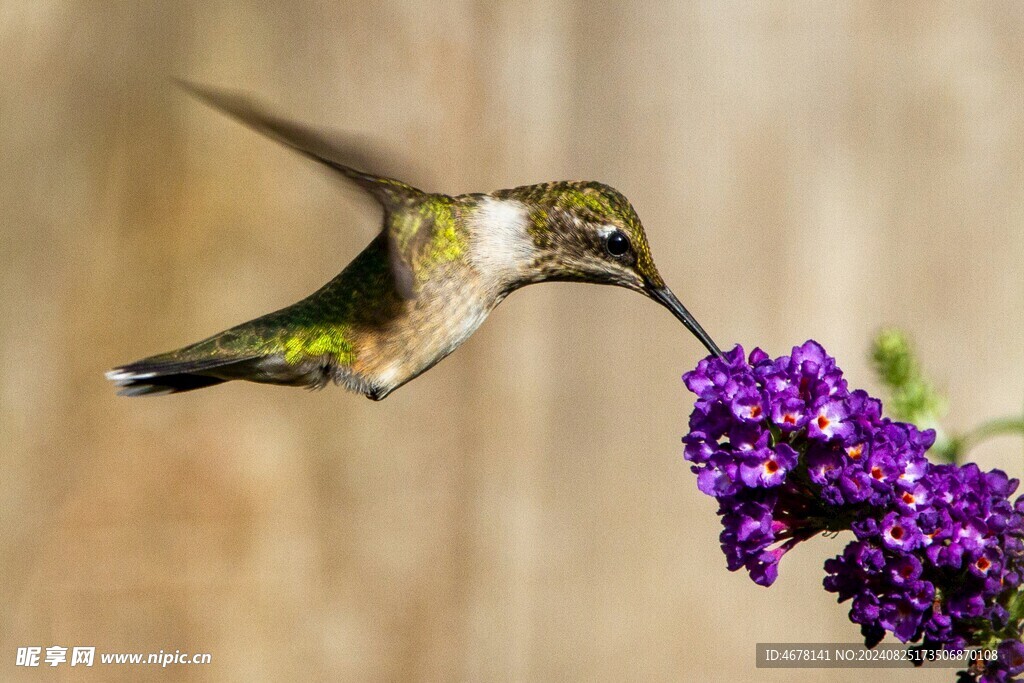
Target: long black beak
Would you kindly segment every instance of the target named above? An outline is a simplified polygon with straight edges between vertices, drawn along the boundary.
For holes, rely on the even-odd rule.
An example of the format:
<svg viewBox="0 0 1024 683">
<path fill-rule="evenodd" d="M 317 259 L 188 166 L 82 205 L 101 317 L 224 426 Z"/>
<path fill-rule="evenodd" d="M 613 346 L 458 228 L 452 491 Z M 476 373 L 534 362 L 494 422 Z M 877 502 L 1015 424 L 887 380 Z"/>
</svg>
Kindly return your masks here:
<svg viewBox="0 0 1024 683">
<path fill-rule="evenodd" d="M 691 314 L 687 310 L 670 289 L 666 286 L 661 288 L 648 290 L 650 296 L 671 311 L 701 342 L 708 350 L 719 358 L 724 356 L 715 343 Z"/>
</svg>

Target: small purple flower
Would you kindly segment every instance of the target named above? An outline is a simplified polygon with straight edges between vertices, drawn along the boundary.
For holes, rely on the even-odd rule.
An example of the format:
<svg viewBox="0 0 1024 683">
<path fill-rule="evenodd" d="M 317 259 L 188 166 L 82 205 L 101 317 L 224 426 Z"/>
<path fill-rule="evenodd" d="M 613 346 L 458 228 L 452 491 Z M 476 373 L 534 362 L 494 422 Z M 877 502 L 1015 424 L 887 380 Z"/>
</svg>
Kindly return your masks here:
<svg viewBox="0 0 1024 683">
<path fill-rule="evenodd" d="M 888 448 L 874 448 L 866 463 L 866 470 L 878 491 L 887 493 L 891 491 L 894 483 L 902 473 L 896 459 Z"/>
<path fill-rule="evenodd" d="M 897 639 L 905 643 L 914 639 L 916 635 L 922 619 L 923 613 L 906 599 L 897 598 L 887 600 L 879 607 L 878 624 L 895 635 Z"/>
<path fill-rule="evenodd" d="M 999 559 L 999 553 L 994 549 L 989 549 L 984 552 L 976 559 L 970 562 L 967 566 L 972 575 L 984 579 L 988 578 L 990 574 L 999 574 L 1001 570 L 1001 565 Z"/>
<path fill-rule="evenodd" d="M 878 623 L 881 615 L 881 609 L 878 598 L 870 592 L 862 592 L 855 595 L 851 606 L 850 617 L 853 622 L 866 625 Z"/>
<path fill-rule="evenodd" d="M 872 496 L 872 481 L 868 473 L 859 467 L 849 466 L 843 470 L 842 474 L 838 480 L 838 484 L 843 496 L 844 501 L 849 504 L 855 504 L 863 502 Z"/>
<path fill-rule="evenodd" d="M 913 515 L 920 509 L 927 505 L 930 495 L 930 490 L 924 485 L 917 484 L 911 489 L 897 492 L 895 503 L 897 510 L 902 514 Z"/>
<path fill-rule="evenodd" d="M 771 421 L 784 432 L 791 432 L 799 430 L 805 427 L 809 419 L 806 402 L 798 396 L 794 390 L 776 397 L 771 403 Z"/>
<path fill-rule="evenodd" d="M 845 459 L 842 452 L 830 447 L 824 447 L 816 444 L 810 447 L 806 457 L 808 477 L 816 484 L 823 486 L 830 485 L 842 476 L 844 472 Z"/>
<path fill-rule="evenodd" d="M 786 444 L 780 444 L 775 449 L 763 448 L 749 451 L 743 456 L 743 460 L 740 466 L 740 476 L 744 484 L 753 487 L 774 487 L 785 481 L 786 473 L 798 463 L 798 453 Z"/>
<path fill-rule="evenodd" d="M 701 492 L 717 498 L 734 494 L 737 490 L 739 485 L 738 468 L 734 459 L 725 453 L 717 453 L 708 460 L 705 467 L 693 467 L 698 474 L 698 487 Z"/>
<path fill-rule="evenodd" d="M 1016 676 L 1024 672 L 1024 643 L 1018 640 L 1004 640 L 998 647 L 998 661 L 1001 667 L 1011 676 Z"/>
<path fill-rule="evenodd" d="M 713 442 L 702 432 L 693 431 L 682 438 L 682 440 L 685 445 L 684 456 L 687 460 L 697 463 L 707 463 L 715 453 L 717 449 L 712 444 Z"/>
<path fill-rule="evenodd" d="M 850 415 L 846 400 L 842 398 L 835 398 L 831 396 L 824 396 L 817 401 L 812 408 L 808 422 L 808 436 L 813 439 L 825 441 L 830 441 L 834 439 L 841 440 L 852 436 L 854 432 L 853 422 L 847 421 Z"/>
<path fill-rule="evenodd" d="M 773 549 L 763 551 L 755 557 L 748 559 L 745 565 L 753 581 L 758 585 L 769 586 L 775 581 L 778 575 L 778 563 L 782 556 L 796 545 L 797 540 L 793 539 Z"/>
<path fill-rule="evenodd" d="M 730 411 L 735 418 L 743 422 L 756 423 L 765 422 L 765 402 L 759 390 L 754 387 L 746 387 L 737 391 L 730 401 Z"/>
<path fill-rule="evenodd" d="M 888 578 L 890 582 L 895 586 L 905 586 L 915 581 L 921 576 L 922 570 L 922 564 L 916 556 L 908 554 L 904 554 L 891 559 L 887 566 Z"/>
<path fill-rule="evenodd" d="M 883 518 L 880 527 L 880 535 L 882 543 L 887 549 L 907 551 L 914 550 L 922 545 L 924 537 L 917 526 L 916 522 L 912 517 L 900 515 L 896 512 L 891 512 Z"/>
<path fill-rule="evenodd" d="M 908 486 L 912 485 L 916 482 L 927 472 L 928 466 L 928 461 L 922 457 L 917 457 L 904 464 L 903 470 L 899 475 L 899 482 L 901 486 Z"/>
</svg>

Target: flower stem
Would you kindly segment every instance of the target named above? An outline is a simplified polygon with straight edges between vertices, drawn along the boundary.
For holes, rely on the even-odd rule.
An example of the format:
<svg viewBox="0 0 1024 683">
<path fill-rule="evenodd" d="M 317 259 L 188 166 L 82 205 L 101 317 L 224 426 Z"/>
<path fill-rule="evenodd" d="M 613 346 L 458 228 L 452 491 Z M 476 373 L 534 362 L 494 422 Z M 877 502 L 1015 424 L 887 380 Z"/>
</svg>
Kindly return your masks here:
<svg viewBox="0 0 1024 683">
<path fill-rule="evenodd" d="M 1018 434 L 1024 437 L 1024 415 L 994 419 L 986 422 L 972 430 L 952 440 L 948 448 L 949 455 L 953 461 L 958 461 L 965 456 L 967 452 L 985 440 L 998 436 L 1010 434 Z"/>
</svg>

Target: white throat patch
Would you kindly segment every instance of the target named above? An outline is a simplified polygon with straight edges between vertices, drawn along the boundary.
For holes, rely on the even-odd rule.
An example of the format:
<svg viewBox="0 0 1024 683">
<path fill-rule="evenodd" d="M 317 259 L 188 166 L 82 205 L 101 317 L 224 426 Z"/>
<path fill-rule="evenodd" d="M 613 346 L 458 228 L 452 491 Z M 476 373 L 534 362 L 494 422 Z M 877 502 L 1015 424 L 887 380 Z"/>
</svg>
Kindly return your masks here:
<svg viewBox="0 0 1024 683">
<path fill-rule="evenodd" d="M 519 200 L 501 200 L 486 198 L 481 202 L 468 222 L 471 237 L 470 257 L 477 270 L 500 277 L 504 276 L 513 277 L 533 259 L 535 248 L 527 230 L 529 218 L 527 207 Z"/>
</svg>

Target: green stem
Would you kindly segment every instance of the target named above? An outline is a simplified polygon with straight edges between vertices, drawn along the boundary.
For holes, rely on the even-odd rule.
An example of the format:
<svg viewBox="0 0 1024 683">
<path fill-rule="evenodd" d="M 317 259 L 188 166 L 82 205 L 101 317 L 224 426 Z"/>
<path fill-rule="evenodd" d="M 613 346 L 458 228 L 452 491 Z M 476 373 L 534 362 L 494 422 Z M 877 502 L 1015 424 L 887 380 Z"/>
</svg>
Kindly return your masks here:
<svg viewBox="0 0 1024 683">
<path fill-rule="evenodd" d="M 1024 416 L 1015 416 L 996 419 L 984 423 L 956 439 L 953 449 L 958 460 L 964 456 L 967 452 L 983 441 L 993 437 L 1008 434 L 1019 434 L 1024 436 Z"/>
</svg>

